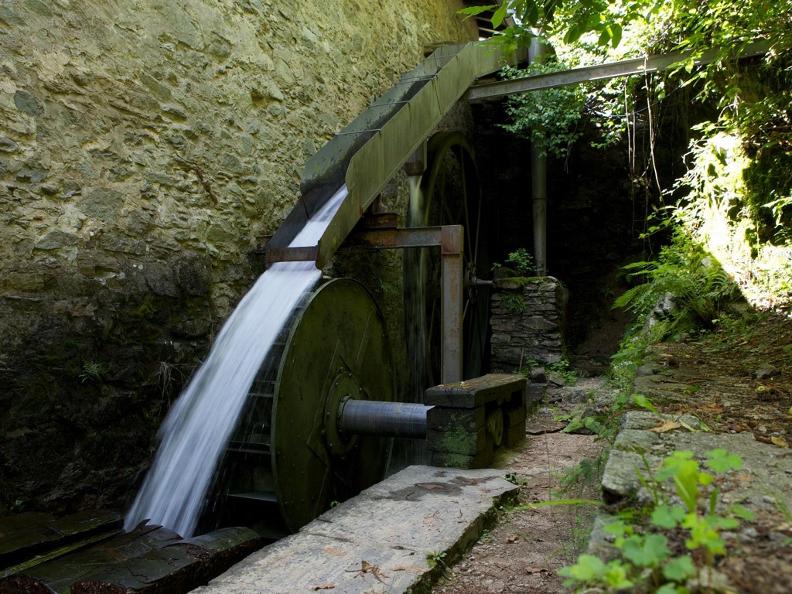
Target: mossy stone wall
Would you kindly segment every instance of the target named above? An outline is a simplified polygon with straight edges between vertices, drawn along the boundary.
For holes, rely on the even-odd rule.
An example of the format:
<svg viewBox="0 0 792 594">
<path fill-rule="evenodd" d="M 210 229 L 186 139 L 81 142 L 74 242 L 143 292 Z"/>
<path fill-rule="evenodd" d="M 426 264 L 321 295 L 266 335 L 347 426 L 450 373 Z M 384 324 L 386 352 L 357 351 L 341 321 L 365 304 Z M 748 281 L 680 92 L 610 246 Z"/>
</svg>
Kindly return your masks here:
<svg viewBox="0 0 792 594">
<path fill-rule="evenodd" d="M 44 507 L 62 509 L 121 504 L 146 464 L 159 422 L 208 347 L 214 333 L 256 275 L 248 253 L 275 229 L 298 197 L 299 176 L 304 160 L 422 58 L 426 45 L 473 40 L 476 28 L 456 15 L 460 0 L 329 0 L 325 1 L 211 0 L 22 0 L 0 5 L 0 389 L 0 485 L 0 512 Z"/>
</svg>

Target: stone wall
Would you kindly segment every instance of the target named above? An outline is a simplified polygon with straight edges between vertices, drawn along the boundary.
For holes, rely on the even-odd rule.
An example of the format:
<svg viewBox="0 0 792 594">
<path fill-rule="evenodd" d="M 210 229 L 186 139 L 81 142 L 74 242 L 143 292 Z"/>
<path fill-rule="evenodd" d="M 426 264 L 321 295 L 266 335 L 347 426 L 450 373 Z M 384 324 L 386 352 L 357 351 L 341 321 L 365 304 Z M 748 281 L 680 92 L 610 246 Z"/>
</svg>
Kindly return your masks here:
<svg viewBox="0 0 792 594">
<path fill-rule="evenodd" d="M 492 335 L 491 340 L 491 367 L 493 372 L 513 373 L 530 366 L 531 362 L 545 364 L 559 362 L 564 354 L 564 317 L 567 299 L 566 289 L 558 279 L 549 277 L 516 277 L 496 279 L 492 297 L 491 320 Z"/>
<path fill-rule="evenodd" d="M 0 458 L 0 509 L 71 508 L 120 503 L 149 455 L 155 428 L 206 349 L 213 333 L 256 275 L 248 253 L 277 227 L 298 196 L 299 174 L 305 159 L 421 58 L 427 45 L 475 38 L 475 28 L 455 15 L 461 1 L 270 0 L 24 0 L 0 3 L 0 381 L 0 432 L 4 442 Z"/>
</svg>

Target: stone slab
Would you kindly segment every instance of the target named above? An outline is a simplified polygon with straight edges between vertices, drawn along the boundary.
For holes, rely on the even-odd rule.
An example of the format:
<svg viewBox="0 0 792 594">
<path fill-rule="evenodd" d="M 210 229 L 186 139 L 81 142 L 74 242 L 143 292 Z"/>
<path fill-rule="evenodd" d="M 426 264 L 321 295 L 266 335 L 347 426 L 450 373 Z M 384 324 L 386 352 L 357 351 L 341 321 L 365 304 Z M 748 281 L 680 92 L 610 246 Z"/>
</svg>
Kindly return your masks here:
<svg viewBox="0 0 792 594">
<path fill-rule="evenodd" d="M 427 389 L 425 393 L 425 403 L 429 405 L 435 405 L 454 408 L 475 408 L 493 401 L 509 400 L 512 393 L 525 391 L 526 380 L 523 376 L 511 374 L 489 374 L 453 384 L 443 384 Z"/>
<path fill-rule="evenodd" d="M 444 563 L 449 564 L 477 538 L 499 502 L 516 494 L 518 488 L 504 479 L 502 471 L 443 469 L 425 466 L 410 466 L 327 512 L 294 534 L 253 554 L 195 592 L 202 594 L 279 593 L 303 593 L 325 591 L 335 594 L 427 591 Z"/>
<path fill-rule="evenodd" d="M 659 465 L 663 457 L 675 450 L 691 450 L 699 460 L 703 459 L 707 451 L 722 448 L 743 458 L 743 468 L 739 474 L 739 480 L 731 480 L 721 487 L 722 499 L 740 503 L 757 511 L 765 507 L 778 505 L 787 509 L 792 508 L 792 451 L 756 441 L 751 433 L 716 433 L 707 431 L 698 419 L 691 415 L 661 415 L 643 411 L 634 411 L 626 414 L 603 473 L 602 482 L 603 493 L 607 501 L 616 502 L 634 497 L 641 501 L 649 502 L 652 498 L 641 485 L 637 471 L 645 471 L 645 463 L 653 469 Z M 675 422 L 678 426 L 672 430 L 657 432 L 649 431 L 669 421 Z"/>
</svg>

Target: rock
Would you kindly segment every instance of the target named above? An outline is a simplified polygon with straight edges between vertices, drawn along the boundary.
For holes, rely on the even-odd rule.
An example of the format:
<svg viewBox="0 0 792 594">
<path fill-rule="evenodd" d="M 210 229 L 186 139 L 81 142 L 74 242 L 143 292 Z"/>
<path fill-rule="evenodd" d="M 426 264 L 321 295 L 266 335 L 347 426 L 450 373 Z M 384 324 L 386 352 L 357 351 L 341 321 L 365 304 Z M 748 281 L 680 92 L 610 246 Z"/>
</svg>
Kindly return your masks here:
<svg viewBox="0 0 792 594">
<path fill-rule="evenodd" d="M 531 369 L 530 374 L 530 381 L 533 383 L 547 383 L 547 376 L 544 367 L 536 367 Z"/>
<path fill-rule="evenodd" d="M 570 386 L 565 386 L 559 389 L 559 394 L 560 392 L 562 402 L 573 404 L 578 404 L 587 402 L 590 395 L 588 390 L 582 387 Z"/>
<path fill-rule="evenodd" d="M 650 363 L 646 363 L 638 367 L 636 371 L 636 376 L 648 376 L 653 375 L 657 373 L 658 369 L 656 365 Z"/>
<path fill-rule="evenodd" d="M 760 368 L 755 371 L 754 376 L 757 380 L 762 380 L 766 379 L 780 375 L 780 371 L 776 368 L 768 365 Z"/>
<path fill-rule="evenodd" d="M 4 136 L 0 136 L 0 151 L 10 153 L 18 151 L 19 146 L 16 142 Z"/>
<path fill-rule="evenodd" d="M 590 535 L 587 549 L 587 553 L 596 556 L 605 561 L 609 561 L 618 557 L 619 553 L 612 545 L 613 537 L 605 531 L 605 527 L 619 519 L 617 517 L 603 513 L 598 513 L 594 520 Z"/>
<path fill-rule="evenodd" d="M 175 267 L 175 276 L 177 284 L 187 295 L 194 296 L 202 296 L 208 294 L 211 280 L 210 271 L 207 265 L 196 255 L 192 255 L 180 260 Z"/>
<path fill-rule="evenodd" d="M 104 222 L 115 222 L 123 203 L 123 196 L 117 191 L 112 189 L 99 187 L 90 190 L 79 200 L 78 204 L 81 211 L 87 215 Z"/>
<path fill-rule="evenodd" d="M 319 3 L 301 3 L 298 17 L 283 4 L 284 19 L 267 19 L 272 1 L 192 2 L 120 3 L 108 12 L 95 2 L 23 0 L 0 3 L 0 119 L 0 250 L 0 277 L 6 298 L 0 300 L 1 370 L 11 378 L 0 391 L 1 429 L 35 426 L 38 438 L 2 443 L 2 466 L 14 469 L 14 479 L 1 481 L 0 508 L 48 500 L 56 507 L 90 506 L 99 497 L 102 505 L 122 506 L 149 451 L 165 408 L 208 347 L 207 328 L 217 328 L 255 279 L 245 255 L 262 236 L 273 231 L 297 201 L 306 152 L 321 146 L 403 73 L 423 59 L 423 41 L 464 42 L 476 38 L 475 24 L 459 20 L 455 7 L 441 0 L 391 5 L 380 11 L 356 11 L 354 20 Z M 75 428 L 83 404 L 100 401 L 100 390 L 129 409 L 104 425 Z M 96 351 L 114 343 L 112 382 L 82 382 L 78 376 L 85 362 L 105 362 Z M 179 370 L 165 391 L 156 373 L 161 363 Z M 393 209 L 404 212 L 408 198 L 400 184 L 394 184 Z M 380 280 L 403 282 L 400 268 L 377 269 Z M 395 364 L 404 367 L 404 343 L 394 337 Z M 60 490 L 59 472 L 72 467 L 74 482 Z M 248 90 L 259 89 L 265 101 L 252 109 Z M 316 88 L 342 88 L 344 93 L 316 94 Z M 350 51 L 351 37 L 359 35 L 361 52 Z M 311 52 L 297 42 L 318 37 Z M 274 80 L 275 60 L 284 81 Z"/>
<path fill-rule="evenodd" d="M 28 91 L 19 89 L 14 93 L 14 103 L 17 109 L 28 115 L 35 116 L 41 115 L 44 111 L 43 107 L 37 98 Z"/>
<path fill-rule="evenodd" d="M 161 106 L 162 112 L 168 115 L 177 120 L 183 121 L 187 119 L 187 114 L 181 106 L 173 104 L 165 104 Z"/>
<path fill-rule="evenodd" d="M 77 244 L 79 238 L 75 235 L 61 230 L 55 229 L 45 234 L 35 245 L 35 249 L 44 250 L 53 250 Z"/>
</svg>

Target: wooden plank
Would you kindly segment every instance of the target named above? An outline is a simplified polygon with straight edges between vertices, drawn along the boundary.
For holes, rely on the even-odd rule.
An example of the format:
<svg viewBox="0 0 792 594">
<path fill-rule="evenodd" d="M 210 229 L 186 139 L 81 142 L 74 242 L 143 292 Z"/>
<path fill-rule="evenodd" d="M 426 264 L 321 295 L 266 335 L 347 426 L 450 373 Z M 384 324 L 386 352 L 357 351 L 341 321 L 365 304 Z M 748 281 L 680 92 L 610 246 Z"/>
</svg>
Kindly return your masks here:
<svg viewBox="0 0 792 594">
<path fill-rule="evenodd" d="M 119 513 L 107 510 L 93 510 L 57 517 L 53 514 L 40 512 L 28 512 L 0 518 L 0 578 L 8 574 L 2 568 L 10 568 L 36 555 L 43 555 L 50 551 L 64 547 L 79 540 L 88 538 L 99 533 L 120 528 L 122 519 Z"/>
<path fill-rule="evenodd" d="M 74 594 L 112 594 L 185 592 L 199 586 L 263 544 L 259 534 L 247 528 L 225 528 L 191 539 L 183 539 L 172 531 L 156 526 L 142 526 L 129 533 L 119 534 L 104 541 L 35 566 L 23 572 L 0 581 L 0 594 L 15 592 Z"/>
</svg>

